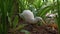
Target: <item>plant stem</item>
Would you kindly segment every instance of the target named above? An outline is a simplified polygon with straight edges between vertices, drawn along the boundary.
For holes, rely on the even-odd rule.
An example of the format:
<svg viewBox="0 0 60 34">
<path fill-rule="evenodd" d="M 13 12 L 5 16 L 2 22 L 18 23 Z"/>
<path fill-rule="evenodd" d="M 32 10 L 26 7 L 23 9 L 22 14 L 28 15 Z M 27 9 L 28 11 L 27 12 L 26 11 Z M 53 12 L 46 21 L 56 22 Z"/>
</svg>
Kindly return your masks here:
<svg viewBox="0 0 60 34">
<path fill-rule="evenodd" d="M 58 28 L 59 34 L 60 34 L 60 2 L 59 4 L 60 1 L 58 0 L 57 1 L 57 5 L 58 17 Z"/>
</svg>

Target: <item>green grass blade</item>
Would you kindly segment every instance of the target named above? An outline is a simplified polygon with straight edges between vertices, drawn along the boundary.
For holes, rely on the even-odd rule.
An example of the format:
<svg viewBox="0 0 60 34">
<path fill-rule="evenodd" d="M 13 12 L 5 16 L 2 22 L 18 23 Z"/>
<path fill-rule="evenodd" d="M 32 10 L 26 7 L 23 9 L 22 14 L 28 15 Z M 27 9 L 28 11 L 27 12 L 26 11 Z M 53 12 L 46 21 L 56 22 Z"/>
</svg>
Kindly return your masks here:
<svg viewBox="0 0 60 34">
<path fill-rule="evenodd" d="M 58 28 L 59 34 L 60 34 L 60 1 L 58 0 L 57 0 L 57 4 L 58 16 Z"/>
<path fill-rule="evenodd" d="M 16 27 L 18 23 L 18 17 L 17 15 L 14 19 L 13 24 L 13 28 L 17 28 Z"/>
</svg>

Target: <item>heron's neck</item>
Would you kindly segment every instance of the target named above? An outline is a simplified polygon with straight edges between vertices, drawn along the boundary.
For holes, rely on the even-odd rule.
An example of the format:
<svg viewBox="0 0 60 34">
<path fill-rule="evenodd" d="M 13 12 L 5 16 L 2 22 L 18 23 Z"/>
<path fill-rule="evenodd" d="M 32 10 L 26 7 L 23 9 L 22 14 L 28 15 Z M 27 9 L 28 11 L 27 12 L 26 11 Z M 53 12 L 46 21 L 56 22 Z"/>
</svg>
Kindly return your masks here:
<svg viewBox="0 0 60 34">
<path fill-rule="evenodd" d="M 33 20 L 34 23 L 37 23 L 38 20 L 35 18 Z"/>
<path fill-rule="evenodd" d="M 37 22 L 38 21 L 34 18 L 32 18 L 28 20 L 28 22 L 33 23 L 33 24 Z"/>
</svg>

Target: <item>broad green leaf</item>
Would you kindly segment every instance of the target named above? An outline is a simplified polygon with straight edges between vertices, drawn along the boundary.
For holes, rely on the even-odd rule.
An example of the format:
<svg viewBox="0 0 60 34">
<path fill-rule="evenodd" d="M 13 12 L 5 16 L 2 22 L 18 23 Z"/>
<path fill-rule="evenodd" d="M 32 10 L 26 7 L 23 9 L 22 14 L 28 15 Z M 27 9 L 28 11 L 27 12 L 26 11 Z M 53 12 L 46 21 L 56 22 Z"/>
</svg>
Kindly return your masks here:
<svg viewBox="0 0 60 34">
<path fill-rule="evenodd" d="M 51 6 L 47 6 L 45 7 L 40 9 L 37 14 L 42 17 L 44 15 L 51 10 Z"/>
<path fill-rule="evenodd" d="M 21 30 L 21 32 L 24 32 L 26 34 L 30 34 L 30 32 L 26 30 Z"/>
<path fill-rule="evenodd" d="M 13 23 L 13 28 L 17 28 L 16 27 L 18 23 L 18 16 L 15 16 Z"/>
<path fill-rule="evenodd" d="M 8 16 L 8 20 L 11 27 L 12 25 L 11 18 Z"/>
<path fill-rule="evenodd" d="M 51 7 L 48 7 L 43 9 L 41 14 L 39 15 L 42 16 L 44 15 L 51 10 Z"/>
<path fill-rule="evenodd" d="M 29 24 L 20 24 L 19 26 L 15 28 L 15 32 L 17 30 L 21 30 L 22 29 Z"/>
<path fill-rule="evenodd" d="M 57 22 L 58 25 L 58 32 L 59 30 L 58 34 L 60 34 L 60 0 L 57 0 L 57 7 L 58 17 L 58 21 L 57 19 L 58 23 Z"/>
</svg>

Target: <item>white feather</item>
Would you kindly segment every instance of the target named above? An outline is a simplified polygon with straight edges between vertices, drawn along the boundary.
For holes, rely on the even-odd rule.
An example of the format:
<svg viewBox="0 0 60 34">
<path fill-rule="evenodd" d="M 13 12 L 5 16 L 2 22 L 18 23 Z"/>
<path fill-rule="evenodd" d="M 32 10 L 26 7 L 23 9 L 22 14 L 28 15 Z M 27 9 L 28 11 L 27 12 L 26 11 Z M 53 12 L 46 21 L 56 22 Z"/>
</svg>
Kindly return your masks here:
<svg viewBox="0 0 60 34">
<path fill-rule="evenodd" d="M 43 18 L 39 17 L 34 18 L 34 16 L 33 12 L 32 12 L 29 10 L 24 10 L 21 14 L 24 18 L 26 22 L 33 23 L 38 23 L 36 22 L 43 20 L 41 19 Z"/>
</svg>

